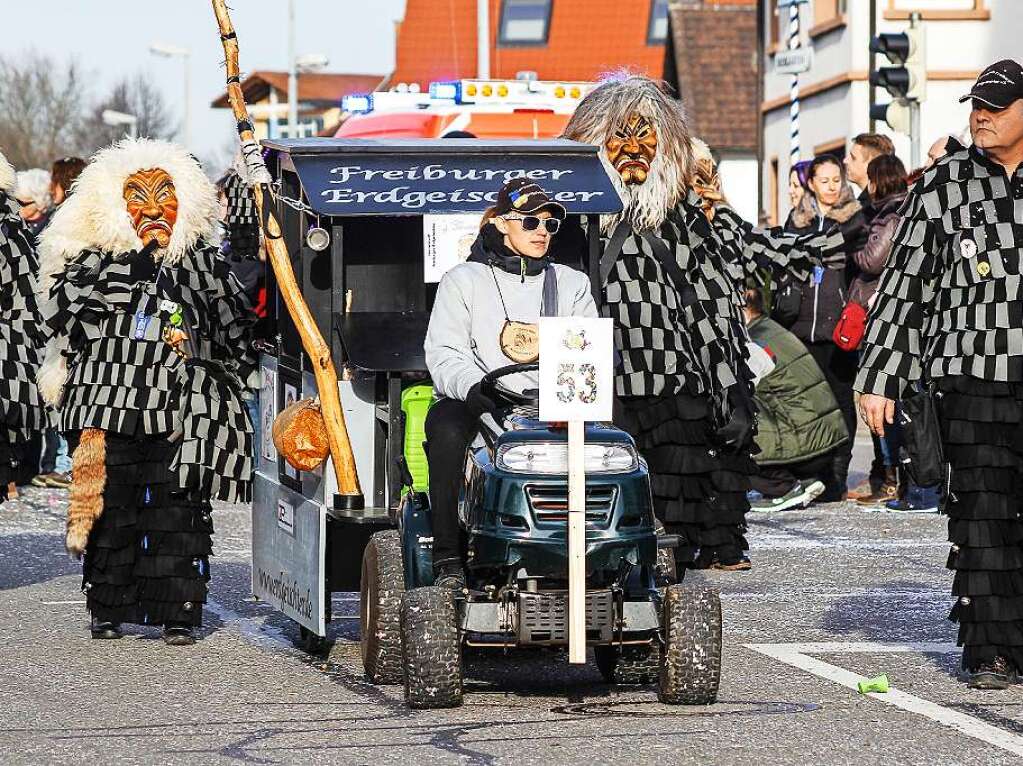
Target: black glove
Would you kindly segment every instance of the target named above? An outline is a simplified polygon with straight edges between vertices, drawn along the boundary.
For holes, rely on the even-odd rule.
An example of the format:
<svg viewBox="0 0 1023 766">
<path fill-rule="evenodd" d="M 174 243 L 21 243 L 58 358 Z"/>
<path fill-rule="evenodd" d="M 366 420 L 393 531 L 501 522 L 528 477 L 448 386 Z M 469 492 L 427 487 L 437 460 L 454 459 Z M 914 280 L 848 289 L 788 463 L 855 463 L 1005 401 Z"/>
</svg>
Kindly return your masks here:
<svg viewBox="0 0 1023 766">
<path fill-rule="evenodd" d="M 751 448 L 757 432 L 756 408 L 746 383 L 740 382 L 728 388 L 727 399 L 729 406 L 729 418 L 727 423 L 717 431 L 716 436 L 722 447 L 731 452 L 738 452 L 745 451 Z"/>
<path fill-rule="evenodd" d="M 485 413 L 492 413 L 496 411 L 498 406 L 491 392 L 482 390 L 482 382 L 478 382 L 470 388 L 466 397 L 465 402 L 470 411 L 475 417 L 479 417 Z"/>
</svg>

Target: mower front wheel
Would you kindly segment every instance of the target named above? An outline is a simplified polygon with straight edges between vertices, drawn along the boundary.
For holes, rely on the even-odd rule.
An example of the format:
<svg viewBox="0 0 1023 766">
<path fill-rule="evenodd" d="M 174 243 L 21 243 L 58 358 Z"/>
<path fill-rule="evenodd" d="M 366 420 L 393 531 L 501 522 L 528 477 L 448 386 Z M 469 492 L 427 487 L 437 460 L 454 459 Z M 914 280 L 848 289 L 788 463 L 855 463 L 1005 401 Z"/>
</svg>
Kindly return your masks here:
<svg viewBox="0 0 1023 766">
<path fill-rule="evenodd" d="M 412 709 L 432 709 L 461 706 L 463 694 L 461 652 L 454 593 L 450 588 L 427 586 L 406 591 L 402 600 L 400 616 L 405 693 L 406 702 Z"/>
<path fill-rule="evenodd" d="M 676 584 L 666 588 L 663 607 L 664 646 L 661 651 L 659 671 L 659 700 L 667 704 L 706 705 L 716 701 L 720 680 L 722 641 L 722 622 L 719 592 L 708 588 L 686 588 Z"/>
</svg>

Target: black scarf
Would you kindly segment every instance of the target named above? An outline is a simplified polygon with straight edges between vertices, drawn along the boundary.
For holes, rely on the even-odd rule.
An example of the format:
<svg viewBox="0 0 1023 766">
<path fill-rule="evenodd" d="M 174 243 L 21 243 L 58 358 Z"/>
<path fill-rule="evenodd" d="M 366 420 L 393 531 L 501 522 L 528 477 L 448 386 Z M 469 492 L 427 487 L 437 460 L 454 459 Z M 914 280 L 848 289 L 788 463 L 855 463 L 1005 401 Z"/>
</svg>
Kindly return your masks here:
<svg viewBox="0 0 1023 766">
<path fill-rule="evenodd" d="M 535 258 L 521 256 L 505 245 L 504 237 L 493 223 L 487 223 L 482 228 L 479 235 L 473 244 L 468 262 L 482 263 L 502 270 L 510 274 L 535 276 L 543 273 L 550 263 L 549 257 Z"/>
</svg>

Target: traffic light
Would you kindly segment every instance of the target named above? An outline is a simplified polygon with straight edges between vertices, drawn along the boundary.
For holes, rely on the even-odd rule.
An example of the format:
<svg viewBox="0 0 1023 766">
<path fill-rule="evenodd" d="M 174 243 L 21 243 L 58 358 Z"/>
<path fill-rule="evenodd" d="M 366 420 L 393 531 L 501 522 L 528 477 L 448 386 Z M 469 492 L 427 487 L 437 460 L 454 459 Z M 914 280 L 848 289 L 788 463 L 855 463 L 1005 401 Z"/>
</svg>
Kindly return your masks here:
<svg viewBox="0 0 1023 766">
<path fill-rule="evenodd" d="M 912 27 L 905 32 L 899 33 L 883 33 L 873 38 L 870 43 L 870 52 L 884 54 L 894 66 L 881 68 L 871 74 L 870 82 L 873 87 L 884 87 L 893 97 L 914 100 L 920 102 L 926 99 L 926 42 L 924 29 L 920 27 Z"/>
<path fill-rule="evenodd" d="M 872 103 L 870 110 L 871 120 L 883 120 L 895 131 L 908 135 L 912 134 L 912 115 L 926 97 L 927 74 L 926 69 L 926 38 L 924 30 L 915 14 L 908 30 L 898 33 L 882 33 L 870 40 L 870 54 L 881 53 L 895 66 L 881 67 L 870 73 L 871 88 L 883 87 L 895 100 L 887 104 Z"/>
<path fill-rule="evenodd" d="M 870 107 L 870 119 L 885 122 L 896 132 L 911 136 L 912 119 L 910 106 L 900 101 L 893 101 L 886 104 L 875 104 Z"/>
</svg>

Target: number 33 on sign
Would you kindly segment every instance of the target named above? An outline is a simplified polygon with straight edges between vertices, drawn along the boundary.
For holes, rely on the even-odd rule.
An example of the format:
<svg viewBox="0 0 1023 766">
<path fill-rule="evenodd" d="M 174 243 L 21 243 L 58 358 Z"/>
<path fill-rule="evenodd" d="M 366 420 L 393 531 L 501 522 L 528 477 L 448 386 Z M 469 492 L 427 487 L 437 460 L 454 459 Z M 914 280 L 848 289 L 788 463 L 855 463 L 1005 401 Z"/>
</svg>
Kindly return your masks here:
<svg viewBox="0 0 1023 766">
<path fill-rule="evenodd" d="M 539 322 L 540 348 L 539 388 L 540 394 L 540 419 L 544 421 L 564 422 L 569 421 L 608 421 L 612 420 L 613 386 L 613 320 L 604 318 L 542 317 Z"/>
</svg>

